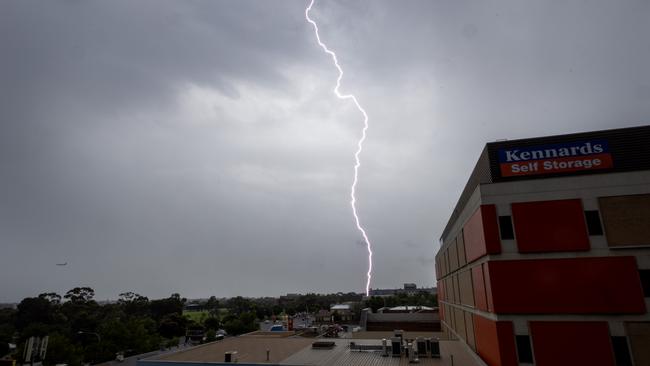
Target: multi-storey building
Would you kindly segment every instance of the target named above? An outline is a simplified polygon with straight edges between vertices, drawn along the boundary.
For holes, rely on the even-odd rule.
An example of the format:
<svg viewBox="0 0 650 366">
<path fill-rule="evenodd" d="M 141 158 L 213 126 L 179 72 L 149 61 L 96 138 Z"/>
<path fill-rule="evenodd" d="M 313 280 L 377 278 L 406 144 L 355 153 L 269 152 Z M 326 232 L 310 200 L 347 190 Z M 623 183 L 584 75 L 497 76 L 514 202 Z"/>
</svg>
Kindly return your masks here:
<svg viewBox="0 0 650 366">
<path fill-rule="evenodd" d="M 459 339 L 488 365 L 650 365 L 650 209 L 650 126 L 487 143 L 440 239 L 441 246 L 436 256 L 436 266 L 442 328 L 450 337 Z"/>
</svg>

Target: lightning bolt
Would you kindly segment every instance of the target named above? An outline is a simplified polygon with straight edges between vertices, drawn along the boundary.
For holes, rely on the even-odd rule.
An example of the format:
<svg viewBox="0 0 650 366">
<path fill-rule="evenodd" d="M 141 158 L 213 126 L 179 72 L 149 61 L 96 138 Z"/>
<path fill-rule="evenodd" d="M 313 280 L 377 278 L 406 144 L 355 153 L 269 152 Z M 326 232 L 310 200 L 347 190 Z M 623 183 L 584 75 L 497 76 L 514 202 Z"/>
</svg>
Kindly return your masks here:
<svg viewBox="0 0 650 366">
<path fill-rule="evenodd" d="M 341 81 L 343 77 L 343 71 L 339 63 L 335 52 L 329 49 L 321 40 L 319 33 L 319 29 L 315 21 L 310 18 L 309 14 L 314 4 L 315 0 L 311 0 L 309 5 L 305 11 L 305 19 L 313 26 L 316 38 L 319 45 L 328 55 L 330 55 L 338 72 L 338 76 L 334 90 L 335 95 L 340 99 L 345 100 L 352 100 L 354 104 L 363 116 L 364 124 L 362 131 L 362 135 L 357 144 L 357 149 L 354 155 L 355 159 L 354 172 L 354 177 L 350 192 L 350 203 L 356 226 L 363 237 L 368 250 L 368 268 L 366 286 L 366 295 L 369 296 L 370 285 L 372 274 L 372 246 L 366 232 L 360 222 L 356 206 L 356 188 L 358 181 L 358 171 L 361 164 L 359 156 L 363 148 L 363 143 L 366 138 L 366 132 L 368 128 L 368 116 L 365 110 L 360 104 L 357 99 L 353 94 L 342 94 L 339 90 Z"/>
</svg>

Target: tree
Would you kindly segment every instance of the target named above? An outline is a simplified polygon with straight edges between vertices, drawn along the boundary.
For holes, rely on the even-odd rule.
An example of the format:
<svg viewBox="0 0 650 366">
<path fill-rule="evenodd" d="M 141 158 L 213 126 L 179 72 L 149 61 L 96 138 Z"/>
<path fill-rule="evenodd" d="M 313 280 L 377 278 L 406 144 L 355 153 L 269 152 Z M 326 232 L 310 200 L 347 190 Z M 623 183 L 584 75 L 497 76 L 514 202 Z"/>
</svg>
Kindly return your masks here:
<svg viewBox="0 0 650 366">
<path fill-rule="evenodd" d="M 233 335 L 238 335 L 244 333 L 245 333 L 246 329 L 245 325 L 243 324 L 241 320 L 237 318 L 232 318 L 234 319 L 229 320 L 224 323 L 224 328 L 228 334 Z"/>
<path fill-rule="evenodd" d="M 373 312 L 377 312 L 377 310 L 383 307 L 385 303 L 384 299 L 378 296 L 373 296 L 366 300 L 365 302 L 365 306 L 371 308 Z"/>
<path fill-rule="evenodd" d="M 125 314 L 129 316 L 140 316 L 147 315 L 150 310 L 150 303 L 148 298 L 132 292 L 120 293 L 118 303 L 122 308 Z"/>
<path fill-rule="evenodd" d="M 150 303 L 151 313 L 154 319 L 161 320 L 165 315 L 170 314 L 175 314 L 182 315 L 185 299 L 181 299 L 179 294 L 172 294 L 169 298 L 165 299 L 153 300 Z"/>
<path fill-rule="evenodd" d="M 169 338 L 185 335 L 185 333 L 188 321 L 183 316 L 176 313 L 169 313 L 162 318 L 159 325 L 158 331 L 162 337 Z"/>
<path fill-rule="evenodd" d="M 219 306 L 219 301 L 217 300 L 215 296 L 211 296 L 206 303 L 205 306 L 207 310 L 218 310 Z"/>
<path fill-rule="evenodd" d="M 49 304 L 55 305 L 55 306 L 60 304 L 61 303 L 61 299 L 62 297 L 56 293 L 52 292 L 48 293 L 42 293 L 38 295 L 38 297 L 46 300 L 51 303 Z"/>
<path fill-rule="evenodd" d="M 241 296 L 237 296 L 228 300 L 226 303 L 226 306 L 232 314 L 238 315 L 245 312 L 249 311 L 252 307 L 252 302 L 248 299 Z"/>
<path fill-rule="evenodd" d="M 45 363 L 49 365 L 62 364 L 67 364 L 72 366 L 81 365 L 83 358 L 83 351 L 81 347 L 74 344 L 70 340 L 70 339 L 59 333 L 54 333 L 49 336 L 48 346 Z"/>
<path fill-rule="evenodd" d="M 215 317 L 209 317 L 204 320 L 203 324 L 205 327 L 205 328 L 209 329 L 218 330 L 221 325 L 219 318 Z"/>
<path fill-rule="evenodd" d="M 36 323 L 47 324 L 51 323 L 54 316 L 54 308 L 51 302 L 45 298 L 41 297 L 37 297 L 33 298 L 26 298 L 21 301 L 17 307 L 16 320 L 16 327 L 21 330 L 31 324 Z"/>
<path fill-rule="evenodd" d="M 67 292 L 63 297 L 75 304 L 85 304 L 93 301 L 95 293 L 93 289 L 89 287 L 75 287 Z"/>
<path fill-rule="evenodd" d="M 216 341 L 216 331 L 213 329 L 211 329 L 206 332 L 206 342 L 212 342 Z"/>
<path fill-rule="evenodd" d="M 15 330 L 14 324 L 15 320 L 16 310 L 9 308 L 0 309 L 0 354 L 3 355 L 7 353 L 9 349 L 8 345 L 12 340 Z"/>
</svg>

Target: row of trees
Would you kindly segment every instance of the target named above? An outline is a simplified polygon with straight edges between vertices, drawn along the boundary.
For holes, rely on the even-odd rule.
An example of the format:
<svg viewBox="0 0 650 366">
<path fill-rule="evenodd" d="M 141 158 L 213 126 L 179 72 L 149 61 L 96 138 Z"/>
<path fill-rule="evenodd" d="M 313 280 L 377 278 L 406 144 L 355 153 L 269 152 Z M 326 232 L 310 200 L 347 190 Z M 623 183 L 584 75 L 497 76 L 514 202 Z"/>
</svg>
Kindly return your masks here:
<svg viewBox="0 0 650 366">
<path fill-rule="evenodd" d="M 55 293 L 44 293 L 37 296 L 23 299 L 15 309 L 0 309 L 0 354 L 5 354 L 8 350 L 8 342 L 19 344 L 17 355 L 22 355 L 21 348 L 29 337 L 50 336 L 45 364 L 67 363 L 71 365 L 77 365 L 87 362 L 96 362 L 114 359 L 117 352 L 123 352 L 135 354 L 150 351 L 173 341 L 174 337 L 184 336 L 189 322 L 182 315 L 183 307 L 186 300 L 176 293 L 165 299 L 152 300 L 131 292 L 121 294 L 118 303 L 99 305 L 94 299 L 94 289 L 87 287 L 78 287 L 69 291 L 62 297 Z"/>
<path fill-rule="evenodd" d="M 409 306 L 420 306 L 437 307 L 438 305 L 437 296 L 425 291 L 421 291 L 413 294 L 399 293 L 393 296 L 383 297 L 374 296 L 365 301 L 365 307 L 371 307 L 374 313 L 380 308 L 384 307 Z"/>
<path fill-rule="evenodd" d="M 374 310 L 384 306 L 413 305 L 437 306 L 436 296 L 425 292 L 412 295 L 401 294 L 391 297 L 372 297 L 363 303 L 359 294 L 353 293 L 292 295 L 278 298 L 252 298 L 236 297 L 219 301 L 215 296 L 195 305 L 208 315 L 196 320 L 182 314 L 187 301 L 178 294 L 173 294 L 168 298 L 152 300 L 132 292 L 126 292 L 119 295 L 119 299 L 116 303 L 98 304 L 94 299 L 94 289 L 87 287 L 79 287 L 69 290 L 63 297 L 53 292 L 23 299 L 16 309 L 0 309 L 0 357 L 8 352 L 8 342 L 22 346 L 29 337 L 49 335 L 49 343 L 45 365 L 64 363 L 74 366 L 87 362 L 99 362 L 114 359 L 117 352 L 124 352 L 128 355 L 147 352 L 165 346 L 177 345 L 188 329 L 199 329 L 207 332 L 208 341 L 214 339 L 217 330 L 223 329 L 231 336 L 257 330 L 259 321 L 279 315 L 293 315 L 300 312 L 316 313 L 319 309 L 328 309 L 334 303 L 353 302 L 359 304 L 352 309 L 357 313 L 361 307 L 370 307 Z M 16 355 L 23 355 L 20 347 Z"/>
</svg>

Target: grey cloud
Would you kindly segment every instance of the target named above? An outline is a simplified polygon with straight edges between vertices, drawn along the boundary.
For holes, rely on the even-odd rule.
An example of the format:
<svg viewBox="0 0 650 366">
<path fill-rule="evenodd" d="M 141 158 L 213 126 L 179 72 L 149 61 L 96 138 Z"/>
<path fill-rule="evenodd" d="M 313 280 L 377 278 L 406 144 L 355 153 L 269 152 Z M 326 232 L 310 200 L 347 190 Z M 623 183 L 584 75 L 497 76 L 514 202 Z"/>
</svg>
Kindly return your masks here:
<svg viewBox="0 0 650 366">
<path fill-rule="evenodd" d="M 351 105 L 332 96 L 336 74 L 329 57 L 316 46 L 311 27 L 303 20 L 305 1 L 231 1 L 47 2 L 7 1 L 0 15 L 0 219 L 0 277 L 15 279 L 3 284 L 1 300 L 14 300 L 43 291 L 64 291 L 81 283 L 93 286 L 104 299 L 129 289 L 154 298 L 177 291 L 186 296 L 272 295 L 304 291 L 361 291 L 365 283 L 366 253 L 350 215 L 349 198 L 354 148 L 361 129 L 361 118 Z M 457 1 L 317 2 L 314 12 L 324 39 L 337 53 L 345 71 L 342 90 L 355 93 L 370 115 L 370 127 L 362 159 L 358 192 L 359 213 L 374 245 L 374 287 L 391 287 L 407 281 L 430 287 L 435 281 L 431 260 L 441 231 L 484 143 L 499 138 L 514 138 L 647 124 L 650 52 L 647 1 L 558 3 L 503 1 L 488 3 Z M 57 269 L 53 263 L 68 260 L 69 266 Z"/>
</svg>

